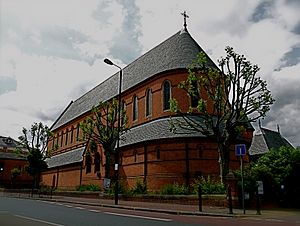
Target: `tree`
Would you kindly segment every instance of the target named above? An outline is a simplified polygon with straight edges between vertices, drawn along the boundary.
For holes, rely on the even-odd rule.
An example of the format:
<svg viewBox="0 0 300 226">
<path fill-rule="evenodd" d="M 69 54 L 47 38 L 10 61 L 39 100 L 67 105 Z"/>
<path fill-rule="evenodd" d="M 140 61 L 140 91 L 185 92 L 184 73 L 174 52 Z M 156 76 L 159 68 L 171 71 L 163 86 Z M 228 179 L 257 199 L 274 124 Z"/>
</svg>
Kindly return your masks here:
<svg viewBox="0 0 300 226">
<path fill-rule="evenodd" d="M 104 101 L 99 103 L 99 105 L 93 107 L 91 111 L 93 116 L 87 118 L 82 122 L 80 126 L 83 132 L 83 137 L 87 139 L 88 142 L 96 142 L 97 144 L 101 144 L 104 150 L 105 160 L 105 178 L 109 178 L 110 172 L 111 160 L 111 156 L 116 153 L 116 143 L 119 137 L 127 131 L 127 120 L 126 113 L 125 109 L 121 109 L 121 121 L 120 125 L 119 134 L 118 133 L 118 113 L 119 107 L 118 102 L 115 98 L 111 101 Z"/>
<path fill-rule="evenodd" d="M 231 47 L 225 47 L 226 57 L 218 60 L 220 69 L 207 66 L 207 57 L 205 53 L 199 53 L 197 58 L 188 68 L 188 78 L 179 84 L 179 88 L 183 89 L 191 99 L 189 108 L 186 112 L 181 110 L 176 99 L 171 99 L 171 109 L 176 115 L 185 120 L 177 120 L 171 117 L 171 130 L 176 133 L 176 129 L 179 127 L 192 131 L 196 131 L 208 136 L 214 137 L 218 145 L 221 167 L 221 179 L 228 172 L 229 164 L 229 148 L 236 140 L 238 136 L 243 134 L 249 124 L 266 115 L 274 101 L 269 90 L 268 91 L 266 82 L 257 76 L 259 69 L 258 65 L 253 65 L 242 55 L 237 54 Z"/>
<path fill-rule="evenodd" d="M 40 177 L 40 173 L 47 168 L 47 164 L 45 160 L 47 156 L 50 152 L 50 150 L 47 150 L 47 146 L 48 140 L 52 135 L 51 131 L 49 130 L 48 126 L 42 124 L 42 122 L 32 124 L 30 130 L 23 127 L 22 135 L 18 138 L 22 148 L 28 149 L 27 162 L 28 160 L 28 165 L 26 168 L 27 172 L 34 178 L 34 187 L 38 187 Z"/>
<path fill-rule="evenodd" d="M 271 200 L 275 200 L 277 195 L 277 198 L 283 199 L 292 205 L 299 207 L 300 195 L 300 183 L 298 179 L 297 180 L 300 169 L 300 150 L 291 147 L 287 147 L 283 146 L 278 149 L 273 149 L 262 156 L 258 160 L 251 165 L 251 174 L 258 180 L 263 181 L 266 195 L 266 198 L 270 198 Z M 286 197 L 279 197 L 283 195 Z"/>
</svg>

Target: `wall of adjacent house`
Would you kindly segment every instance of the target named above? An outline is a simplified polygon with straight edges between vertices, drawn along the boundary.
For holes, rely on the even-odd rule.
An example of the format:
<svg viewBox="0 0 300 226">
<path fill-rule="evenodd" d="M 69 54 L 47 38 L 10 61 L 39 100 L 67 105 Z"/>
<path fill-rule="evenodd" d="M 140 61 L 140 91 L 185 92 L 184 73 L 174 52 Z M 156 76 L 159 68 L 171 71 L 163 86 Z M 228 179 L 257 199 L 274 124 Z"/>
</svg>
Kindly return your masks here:
<svg viewBox="0 0 300 226">
<path fill-rule="evenodd" d="M 22 188 L 31 187 L 32 185 L 32 178 L 26 171 L 27 160 L 26 159 L 22 160 L 18 159 L 0 159 L 0 164 L 3 168 L 3 171 L 0 172 L 0 186 L 7 187 L 11 187 Z M 13 181 L 12 178 L 11 169 L 18 168 L 21 170 L 21 174 L 17 176 Z"/>
</svg>

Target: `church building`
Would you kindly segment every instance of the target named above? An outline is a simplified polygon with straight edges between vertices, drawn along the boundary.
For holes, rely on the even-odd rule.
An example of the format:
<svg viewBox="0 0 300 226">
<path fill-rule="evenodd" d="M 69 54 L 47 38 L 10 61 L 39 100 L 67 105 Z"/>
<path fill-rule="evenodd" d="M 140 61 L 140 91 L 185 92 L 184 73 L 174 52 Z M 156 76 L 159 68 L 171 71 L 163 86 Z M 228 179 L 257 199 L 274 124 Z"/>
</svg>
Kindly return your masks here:
<svg viewBox="0 0 300 226">
<path fill-rule="evenodd" d="M 120 141 L 119 170 L 119 178 L 129 187 L 134 186 L 137 180 L 145 182 L 149 190 L 159 190 L 162 186 L 175 183 L 189 185 L 199 176 L 211 176 L 219 180 L 220 170 L 219 157 L 216 141 L 200 133 L 188 133 L 182 131 L 175 134 L 170 131 L 170 117 L 171 113 L 169 100 L 174 97 L 178 102 L 181 109 L 188 109 L 191 103 L 191 99 L 178 85 L 181 81 L 186 80 L 188 76 L 187 68 L 196 57 L 198 53 L 203 51 L 187 30 L 185 22 L 184 28 L 176 33 L 123 68 L 123 80 L 121 88 L 121 97 L 122 105 L 126 110 L 130 130 L 122 136 Z M 80 139 L 82 135 L 80 124 L 85 118 L 91 115 L 91 108 L 103 101 L 118 97 L 119 71 L 89 91 L 76 100 L 71 102 L 57 119 L 51 127 L 54 137 L 48 142 L 48 148 L 59 147 L 52 153 L 52 157 L 47 160 L 48 168 L 42 175 L 42 180 L 44 184 L 62 189 L 74 189 L 78 186 L 85 184 L 96 184 L 102 186 L 104 178 L 105 160 L 104 151 L 99 144 L 93 152 L 88 151 L 90 145 Z M 232 149 L 230 167 L 234 169 L 239 169 L 239 160 Z M 250 146 L 253 132 L 251 128 L 241 142 L 245 143 Z M 209 67 L 217 67 L 211 59 L 207 55 Z"/>
</svg>

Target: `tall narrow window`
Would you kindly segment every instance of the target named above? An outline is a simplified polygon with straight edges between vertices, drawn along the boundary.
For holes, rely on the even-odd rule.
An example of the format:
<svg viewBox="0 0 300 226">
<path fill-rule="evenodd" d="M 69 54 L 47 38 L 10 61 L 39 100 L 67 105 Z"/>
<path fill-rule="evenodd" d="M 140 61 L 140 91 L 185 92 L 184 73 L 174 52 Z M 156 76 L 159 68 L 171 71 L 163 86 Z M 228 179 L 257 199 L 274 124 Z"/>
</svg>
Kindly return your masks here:
<svg viewBox="0 0 300 226">
<path fill-rule="evenodd" d="M 152 90 L 150 89 L 149 88 L 146 92 L 146 117 L 151 116 L 152 114 Z"/>
<path fill-rule="evenodd" d="M 191 99 L 191 107 L 196 108 L 198 106 L 199 98 L 199 92 L 198 88 L 197 81 L 196 81 L 192 83 L 192 92 L 190 93 Z"/>
<path fill-rule="evenodd" d="M 160 155 L 160 147 L 156 147 L 156 158 L 159 160 L 161 156 Z"/>
<path fill-rule="evenodd" d="M 94 161 L 94 169 L 95 173 L 100 171 L 100 162 L 101 158 L 100 160 L 100 155 L 97 151 L 95 154 Z"/>
<path fill-rule="evenodd" d="M 134 150 L 134 162 L 137 162 L 137 150 Z"/>
<path fill-rule="evenodd" d="M 133 98 L 133 121 L 137 120 L 138 118 L 138 98 L 139 97 L 135 96 Z"/>
<path fill-rule="evenodd" d="M 53 138 L 52 143 L 52 148 L 54 151 L 55 145 L 55 137 L 53 135 L 52 140 Z"/>
<path fill-rule="evenodd" d="M 71 138 L 70 139 L 70 143 L 73 143 L 73 139 L 74 133 L 73 135 L 74 131 L 74 127 L 72 125 L 71 132 L 71 136 L 70 134 Z"/>
<path fill-rule="evenodd" d="M 169 81 L 165 81 L 163 84 L 163 110 L 170 110 L 170 106 L 171 92 L 171 85 Z"/>
<path fill-rule="evenodd" d="M 65 145 L 69 144 L 68 143 L 68 129 L 66 129 L 66 132 Z"/>
<path fill-rule="evenodd" d="M 59 133 L 57 133 L 56 141 L 56 145 L 58 148 L 59 140 Z"/>
<path fill-rule="evenodd" d="M 76 137 L 76 141 L 80 140 L 79 139 L 80 128 L 80 124 L 78 122 L 77 126 Z"/>
<path fill-rule="evenodd" d="M 90 154 L 87 154 L 86 157 L 85 161 L 86 169 L 86 174 L 91 173 L 91 167 L 92 159 Z"/>
<path fill-rule="evenodd" d="M 121 120 L 121 124 L 124 125 L 126 121 L 126 103 L 123 99 L 121 107 L 122 112 L 125 112 L 125 114 L 121 114 L 121 118 L 122 116 Z"/>
<path fill-rule="evenodd" d="M 63 145 L 63 130 L 61 133 L 61 148 Z"/>
</svg>

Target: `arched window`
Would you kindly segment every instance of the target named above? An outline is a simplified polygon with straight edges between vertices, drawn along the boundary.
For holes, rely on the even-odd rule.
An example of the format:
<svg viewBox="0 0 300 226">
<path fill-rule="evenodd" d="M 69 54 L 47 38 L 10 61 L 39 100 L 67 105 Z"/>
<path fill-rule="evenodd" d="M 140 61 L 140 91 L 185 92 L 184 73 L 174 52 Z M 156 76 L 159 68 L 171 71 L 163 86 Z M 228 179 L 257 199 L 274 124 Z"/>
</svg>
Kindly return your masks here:
<svg viewBox="0 0 300 226">
<path fill-rule="evenodd" d="M 152 115 L 152 91 L 151 89 L 147 89 L 146 94 L 146 117 L 147 117 Z"/>
<path fill-rule="evenodd" d="M 63 130 L 61 133 L 61 148 L 63 145 Z"/>
<path fill-rule="evenodd" d="M 100 166 L 101 160 L 99 152 L 97 152 L 95 153 L 94 162 L 94 166 L 95 164 L 94 169 L 95 173 L 100 171 Z"/>
<path fill-rule="evenodd" d="M 77 126 L 76 137 L 76 141 L 80 140 L 79 139 L 80 128 L 80 124 L 78 122 Z"/>
<path fill-rule="evenodd" d="M 58 148 L 59 140 L 59 133 L 57 133 L 56 141 L 56 145 Z"/>
<path fill-rule="evenodd" d="M 126 113 L 126 103 L 123 99 L 121 107 L 122 112 L 125 112 Z M 121 117 L 121 124 L 124 125 L 126 121 L 125 118 L 126 120 L 126 114 L 122 114 L 121 115 L 122 119 Z"/>
<path fill-rule="evenodd" d="M 201 145 L 197 146 L 198 158 L 201 159 L 203 158 L 203 150 L 201 146 L 199 146 Z"/>
<path fill-rule="evenodd" d="M 134 162 L 137 162 L 137 150 L 134 150 Z"/>
<path fill-rule="evenodd" d="M 92 158 L 90 154 L 88 154 L 90 153 L 86 154 L 85 162 L 86 168 L 86 174 L 91 173 L 91 168 Z"/>
<path fill-rule="evenodd" d="M 55 147 L 55 138 L 53 134 L 52 140 L 53 138 L 52 143 L 52 149 L 56 148 Z"/>
<path fill-rule="evenodd" d="M 139 97 L 135 96 L 133 98 L 133 121 L 136 121 L 138 118 L 138 98 Z"/>
<path fill-rule="evenodd" d="M 66 134 L 65 145 L 69 144 L 68 143 L 68 129 L 66 129 Z"/>
<path fill-rule="evenodd" d="M 73 143 L 74 129 L 74 127 L 72 126 L 71 130 L 71 134 L 70 137 L 71 135 L 70 143 Z"/>
<path fill-rule="evenodd" d="M 171 92 L 171 85 L 169 81 L 165 81 L 163 84 L 163 110 L 170 110 L 170 106 Z"/>
<path fill-rule="evenodd" d="M 192 82 L 192 92 L 190 93 L 191 101 L 191 107 L 196 108 L 198 105 L 199 97 L 199 93 L 197 81 L 193 81 L 195 82 Z"/>
<path fill-rule="evenodd" d="M 160 151 L 160 147 L 156 147 L 156 157 L 158 160 L 162 157 L 161 156 L 160 153 L 161 155 Z"/>
</svg>

